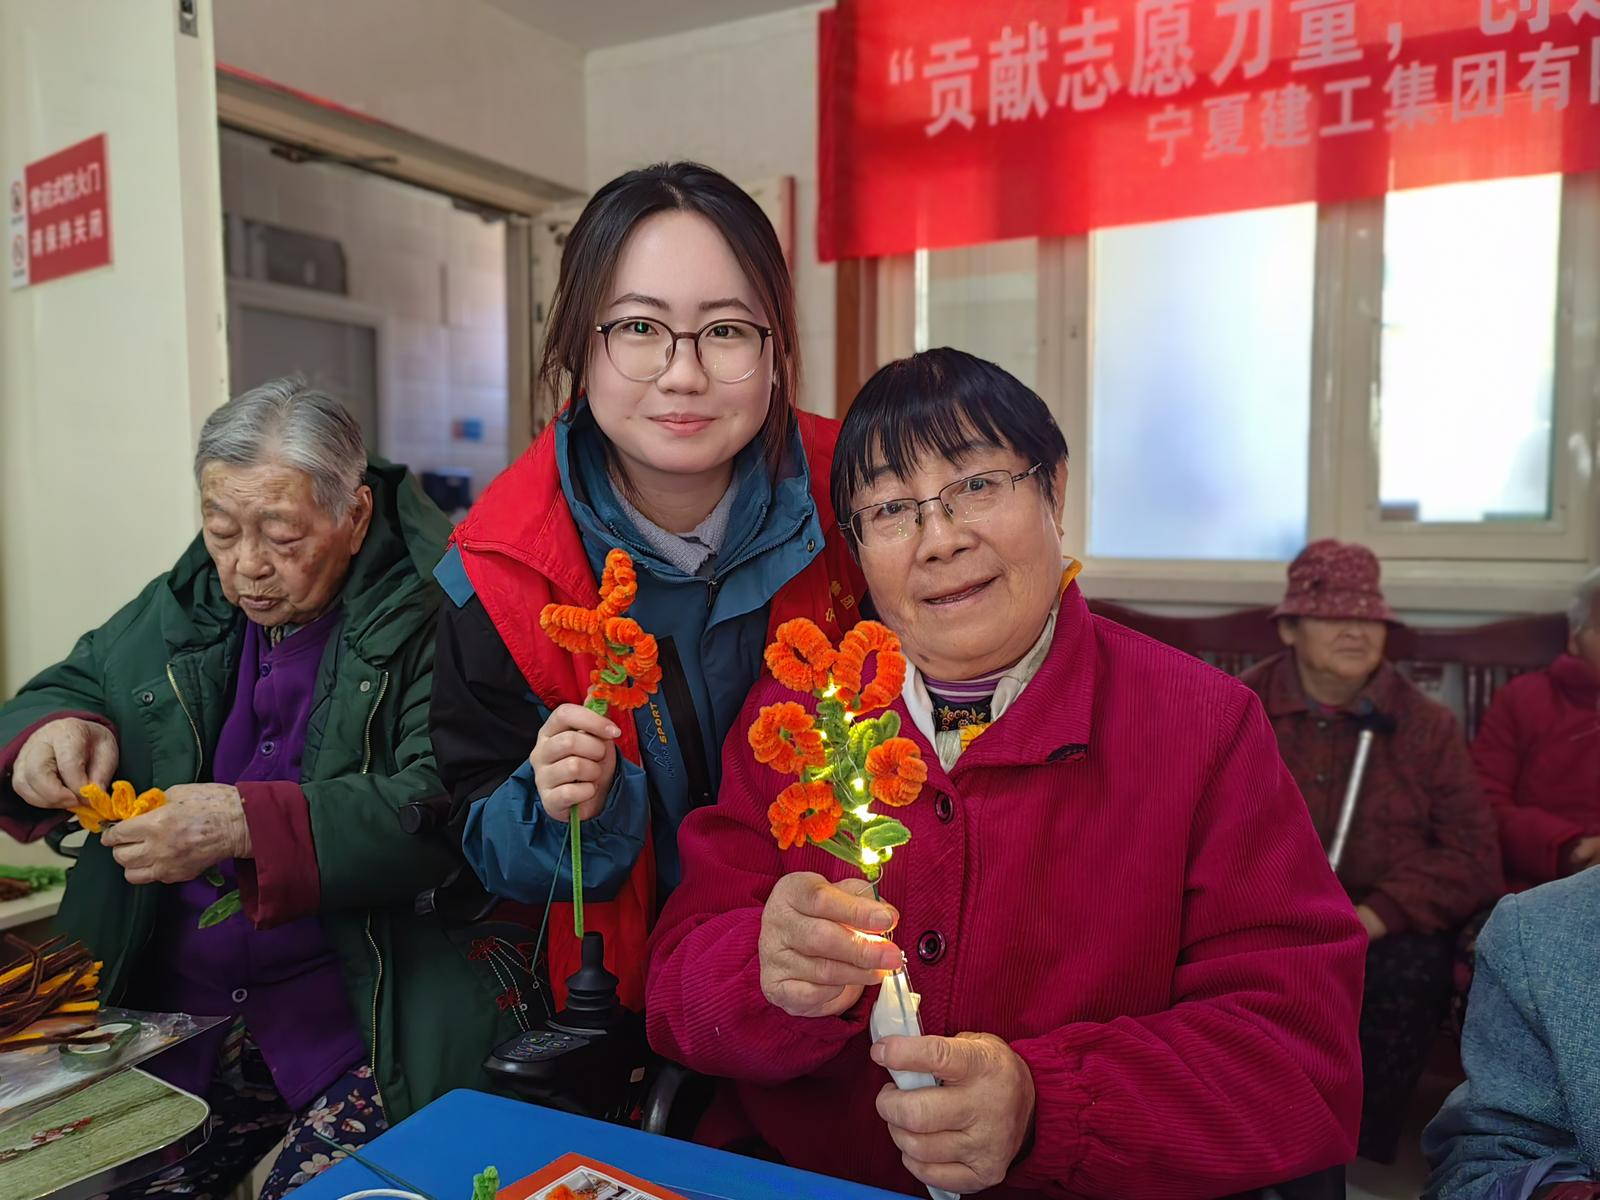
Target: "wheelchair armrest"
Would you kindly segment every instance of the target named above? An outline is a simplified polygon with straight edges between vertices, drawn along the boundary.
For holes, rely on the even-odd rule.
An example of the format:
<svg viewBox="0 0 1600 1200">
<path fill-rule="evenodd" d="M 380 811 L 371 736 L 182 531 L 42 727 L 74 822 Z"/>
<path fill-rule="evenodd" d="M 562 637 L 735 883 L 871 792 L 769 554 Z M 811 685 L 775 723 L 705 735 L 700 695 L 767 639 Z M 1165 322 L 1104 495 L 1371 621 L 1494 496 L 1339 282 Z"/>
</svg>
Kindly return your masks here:
<svg viewBox="0 0 1600 1200">
<path fill-rule="evenodd" d="M 469 925 L 486 920 L 497 904 L 498 898 L 487 892 L 470 868 L 464 864 L 457 867 L 438 885 L 419 894 L 414 903 L 414 913 L 419 916 L 437 915 L 447 925 Z"/>
<path fill-rule="evenodd" d="M 641 1127 L 645 1132 L 666 1135 L 674 1106 L 683 1087 L 694 1078 L 694 1073 L 680 1064 L 667 1060 L 663 1060 L 648 1090 L 642 1109 Z"/>
<path fill-rule="evenodd" d="M 81 826 L 74 822 L 64 821 L 51 828 L 44 836 L 44 840 L 53 852 L 63 857 L 74 860 L 78 859 L 81 855 L 85 838 L 80 836 L 72 845 L 64 844 L 66 838 L 83 833 Z"/>
<path fill-rule="evenodd" d="M 713 1077 L 702 1075 L 670 1060 L 659 1059 L 653 1069 L 642 1108 L 641 1128 L 645 1131 L 685 1140 L 691 1139 L 702 1118 L 711 1105 L 717 1083 Z"/>
<path fill-rule="evenodd" d="M 1325 1169 L 1303 1177 L 1265 1189 L 1256 1194 L 1266 1200 L 1344 1200 L 1346 1193 L 1346 1170 L 1343 1164 Z"/>
</svg>

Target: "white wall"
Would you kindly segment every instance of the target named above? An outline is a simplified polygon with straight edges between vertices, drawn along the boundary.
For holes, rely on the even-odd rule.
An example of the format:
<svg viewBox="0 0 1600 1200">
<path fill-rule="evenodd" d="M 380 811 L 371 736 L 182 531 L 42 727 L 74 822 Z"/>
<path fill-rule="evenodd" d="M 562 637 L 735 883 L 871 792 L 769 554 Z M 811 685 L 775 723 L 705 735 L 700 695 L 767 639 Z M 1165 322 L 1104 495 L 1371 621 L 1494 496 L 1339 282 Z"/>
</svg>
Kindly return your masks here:
<svg viewBox="0 0 1600 1200">
<path fill-rule="evenodd" d="M 216 0 L 216 60 L 427 137 L 569 187 L 582 188 L 586 180 L 583 56 L 580 50 L 478 0 Z"/>
<path fill-rule="evenodd" d="M 457 209 L 442 196 L 348 167 L 332 164 L 294 164 L 270 153 L 267 143 L 234 131 L 223 131 L 221 146 L 223 208 L 227 214 L 333 239 L 344 248 L 349 298 L 382 314 L 379 351 L 379 452 L 418 471 L 452 467 L 473 471 L 475 495 L 506 465 L 507 345 L 504 226 Z M 468 417 L 483 422 L 482 442 L 454 441 L 451 423 Z M 261 381 L 239 379 L 235 392 Z"/>
<path fill-rule="evenodd" d="M 0 5 L 0 178 L 19 173 L 24 164 L 103 132 L 108 138 L 112 266 L 16 291 L 0 289 L 0 695 L 9 695 L 32 671 L 65 655 L 77 635 L 101 622 L 150 578 L 168 568 L 199 526 L 190 462 L 199 424 L 226 393 L 221 242 L 209 5 L 201 3 L 201 38 L 181 36 L 171 0 L 5 0 Z"/>
<path fill-rule="evenodd" d="M 834 267 L 817 262 L 815 235 L 817 208 L 817 14 L 824 5 L 809 6 L 675 35 L 591 52 L 586 66 L 588 182 L 591 191 L 623 171 L 665 159 L 697 158 L 741 182 L 786 175 L 795 177 L 795 274 L 805 381 L 801 398 L 805 407 L 827 414 L 834 413 Z"/>
</svg>

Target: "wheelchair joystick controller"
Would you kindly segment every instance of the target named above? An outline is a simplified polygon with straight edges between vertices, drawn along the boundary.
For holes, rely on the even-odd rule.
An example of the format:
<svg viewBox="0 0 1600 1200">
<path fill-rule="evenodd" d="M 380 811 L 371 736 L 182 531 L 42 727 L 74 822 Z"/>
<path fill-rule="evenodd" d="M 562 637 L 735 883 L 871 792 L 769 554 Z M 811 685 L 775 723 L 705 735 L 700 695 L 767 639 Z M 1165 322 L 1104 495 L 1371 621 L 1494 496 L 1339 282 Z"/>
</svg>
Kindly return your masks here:
<svg viewBox="0 0 1600 1200">
<path fill-rule="evenodd" d="M 605 968 L 603 935 L 588 931 L 582 941 L 580 969 L 567 979 L 567 1005 L 541 1027 L 527 1030 L 496 1047 L 484 1064 L 485 1070 L 518 1096 L 549 1107 L 606 1120 L 627 1120 L 637 1104 L 648 1058 L 642 1018 L 624 1007 L 617 998 L 618 978 Z"/>
</svg>

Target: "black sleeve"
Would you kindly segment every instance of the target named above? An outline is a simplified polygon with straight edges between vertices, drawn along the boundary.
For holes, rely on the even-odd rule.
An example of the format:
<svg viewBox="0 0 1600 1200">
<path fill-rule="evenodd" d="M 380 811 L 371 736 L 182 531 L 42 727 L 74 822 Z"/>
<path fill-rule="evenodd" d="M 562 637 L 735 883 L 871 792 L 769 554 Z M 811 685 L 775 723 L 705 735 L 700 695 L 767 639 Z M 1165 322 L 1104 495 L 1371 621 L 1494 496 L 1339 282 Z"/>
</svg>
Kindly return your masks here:
<svg viewBox="0 0 1600 1200">
<path fill-rule="evenodd" d="M 494 791 L 527 759 L 548 713 L 535 697 L 478 598 L 473 595 L 462 608 L 446 602 L 440 610 L 434 667 L 430 726 L 439 774 L 452 799 L 452 826 L 458 832 L 471 802 Z"/>
</svg>

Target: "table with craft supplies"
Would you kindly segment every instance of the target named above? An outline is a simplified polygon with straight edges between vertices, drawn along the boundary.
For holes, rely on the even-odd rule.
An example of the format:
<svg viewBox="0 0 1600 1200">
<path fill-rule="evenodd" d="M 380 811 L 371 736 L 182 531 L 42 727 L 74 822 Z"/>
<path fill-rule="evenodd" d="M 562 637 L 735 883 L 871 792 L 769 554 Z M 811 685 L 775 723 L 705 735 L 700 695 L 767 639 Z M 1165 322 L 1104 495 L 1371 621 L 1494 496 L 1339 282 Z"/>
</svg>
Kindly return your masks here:
<svg viewBox="0 0 1600 1200">
<path fill-rule="evenodd" d="M 166 1170 L 206 1143 L 209 1108 L 203 1101 L 135 1068 L 120 1072 L 0 1130 L 0 1195 L 9 1200 L 85 1200 Z"/>
<path fill-rule="evenodd" d="M 511 1185 L 571 1151 L 617 1168 L 692 1200 L 755 1200 L 781 1196 L 791 1200 L 890 1200 L 892 1193 L 621 1126 L 588 1119 L 489 1094 L 460 1090 L 451 1092 L 360 1149 L 359 1154 L 390 1177 L 347 1159 L 293 1193 L 295 1200 L 336 1200 L 364 1190 L 397 1187 L 398 1178 L 431 1200 L 468 1200 L 474 1176 L 488 1165 L 497 1167 L 502 1185 Z"/>
</svg>

